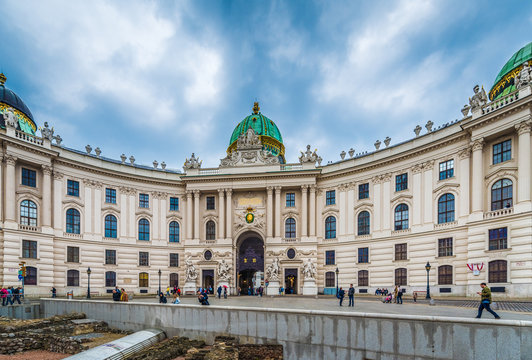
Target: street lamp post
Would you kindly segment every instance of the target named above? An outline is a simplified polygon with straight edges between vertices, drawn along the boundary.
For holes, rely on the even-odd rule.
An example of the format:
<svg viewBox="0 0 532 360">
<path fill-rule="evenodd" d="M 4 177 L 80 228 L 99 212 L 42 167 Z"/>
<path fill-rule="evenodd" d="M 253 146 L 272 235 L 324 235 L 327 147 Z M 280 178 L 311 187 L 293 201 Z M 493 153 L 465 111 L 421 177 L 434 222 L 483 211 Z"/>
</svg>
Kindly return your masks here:
<svg viewBox="0 0 532 360">
<path fill-rule="evenodd" d="M 338 266 L 335 271 L 336 275 L 336 295 L 338 296 L 339 289 L 338 284 L 338 279 L 339 271 Z"/>
<path fill-rule="evenodd" d="M 426 295 L 426 299 L 429 300 L 431 299 L 430 293 L 429 278 L 429 272 L 431 268 L 431 266 L 429 262 L 426 263 L 425 268 L 427 272 L 427 286 Z"/>
<path fill-rule="evenodd" d="M 159 280 L 159 293 L 158 293 L 160 297 L 161 291 L 161 271 L 159 268 L 158 272 Z"/>
<path fill-rule="evenodd" d="M 90 299 L 91 298 L 90 291 L 90 280 L 91 270 L 89 266 L 87 270 L 88 280 L 87 297 L 87 299 Z"/>
</svg>

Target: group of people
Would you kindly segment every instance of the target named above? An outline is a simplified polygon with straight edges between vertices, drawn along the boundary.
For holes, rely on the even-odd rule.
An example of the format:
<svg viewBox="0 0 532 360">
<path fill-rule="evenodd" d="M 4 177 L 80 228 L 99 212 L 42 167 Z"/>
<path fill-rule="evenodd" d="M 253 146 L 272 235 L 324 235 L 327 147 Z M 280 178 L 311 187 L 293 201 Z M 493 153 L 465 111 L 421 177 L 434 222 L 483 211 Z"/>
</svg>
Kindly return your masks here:
<svg viewBox="0 0 532 360">
<path fill-rule="evenodd" d="M 222 293 L 223 291 L 223 295 L 224 299 L 227 299 L 228 295 L 227 288 L 227 286 L 222 287 L 221 284 L 217 289 L 218 299 L 221 299 Z"/>
<path fill-rule="evenodd" d="M 22 288 L 20 287 L 13 287 L 15 286 L 6 287 L 0 286 L 0 296 L 2 300 L 2 306 L 5 306 L 14 305 L 15 302 L 19 304 L 21 304 L 20 297 L 22 293 Z"/>
<path fill-rule="evenodd" d="M 355 290 L 352 283 L 351 285 L 350 283 L 350 288 L 348 289 L 349 305 L 347 306 L 351 307 L 354 307 L 354 296 Z M 344 291 L 342 287 L 340 287 L 338 292 L 337 297 L 339 300 L 339 306 L 344 306 L 342 305 L 345 295 L 345 289 Z"/>
<path fill-rule="evenodd" d="M 387 296 L 389 292 L 388 289 L 384 289 L 378 288 L 377 290 L 376 288 L 375 295 L 382 295 Z"/>
<path fill-rule="evenodd" d="M 112 294 L 113 301 L 118 301 L 127 302 L 129 299 L 129 297 L 127 293 L 124 288 L 121 288 L 115 287 L 115 289 L 113 289 Z"/>
<path fill-rule="evenodd" d="M 393 293 L 388 293 L 388 291 L 386 288 L 386 294 L 383 293 L 384 296 L 382 300 L 385 303 L 391 303 L 393 302 L 397 304 L 403 304 L 403 295 L 404 291 L 399 286 L 395 286 Z M 416 295 L 418 294 L 414 293 L 416 297 Z"/>
</svg>

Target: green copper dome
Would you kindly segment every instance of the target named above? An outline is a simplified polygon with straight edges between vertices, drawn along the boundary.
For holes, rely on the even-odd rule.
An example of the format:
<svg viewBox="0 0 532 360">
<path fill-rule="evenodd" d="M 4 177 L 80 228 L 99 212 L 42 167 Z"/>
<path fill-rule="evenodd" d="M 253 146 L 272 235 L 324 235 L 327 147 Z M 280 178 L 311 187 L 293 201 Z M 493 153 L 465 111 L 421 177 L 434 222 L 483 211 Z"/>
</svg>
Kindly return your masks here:
<svg viewBox="0 0 532 360">
<path fill-rule="evenodd" d="M 489 97 L 492 101 L 516 90 L 514 83 L 515 76 L 520 72 L 523 63 L 532 60 L 532 42 L 531 42 L 519 50 L 510 58 L 499 72 L 489 93 Z"/>
<path fill-rule="evenodd" d="M 227 152 L 230 153 L 236 149 L 236 144 L 239 136 L 246 133 L 250 127 L 253 129 L 257 135 L 259 135 L 264 149 L 269 151 L 276 156 L 281 156 L 284 160 L 284 147 L 281 134 L 275 123 L 260 112 L 259 104 L 255 102 L 253 109 L 253 113 L 242 120 L 235 128 L 231 136 Z"/>
</svg>

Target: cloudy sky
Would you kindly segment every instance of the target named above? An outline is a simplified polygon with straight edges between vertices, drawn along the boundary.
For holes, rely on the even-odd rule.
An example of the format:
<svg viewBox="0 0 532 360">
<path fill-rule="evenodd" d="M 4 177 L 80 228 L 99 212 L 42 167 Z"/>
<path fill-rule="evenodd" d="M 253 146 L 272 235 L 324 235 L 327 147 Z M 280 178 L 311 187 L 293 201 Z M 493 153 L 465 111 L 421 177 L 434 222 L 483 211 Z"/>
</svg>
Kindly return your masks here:
<svg viewBox="0 0 532 360">
<path fill-rule="evenodd" d="M 485 1 L 481 3 L 461 1 L 235 1 L 28 1 L 2 0 L 0 68 L 8 77 L 6 85 L 17 93 L 30 108 L 39 126 L 48 121 L 63 138 L 66 146 L 81 149 L 88 144 L 102 148 L 102 155 L 118 159 L 121 153 L 135 156 L 137 163 L 150 164 L 154 159 L 166 162 L 170 168 L 180 168 L 192 151 L 204 160 L 204 167 L 217 166 L 225 153 L 233 128 L 250 113 L 254 101 L 259 100 L 262 113 L 275 121 L 283 136 L 288 162 L 296 162 L 299 151 L 310 143 L 326 161 L 338 161 L 341 150 L 372 151 L 375 140 L 390 136 L 393 144 L 409 139 L 415 126 L 431 120 L 438 126 L 462 116 L 460 111 L 477 83 L 489 90 L 499 70 L 514 52 L 531 41 L 532 2 L 512 1 Z"/>
</svg>

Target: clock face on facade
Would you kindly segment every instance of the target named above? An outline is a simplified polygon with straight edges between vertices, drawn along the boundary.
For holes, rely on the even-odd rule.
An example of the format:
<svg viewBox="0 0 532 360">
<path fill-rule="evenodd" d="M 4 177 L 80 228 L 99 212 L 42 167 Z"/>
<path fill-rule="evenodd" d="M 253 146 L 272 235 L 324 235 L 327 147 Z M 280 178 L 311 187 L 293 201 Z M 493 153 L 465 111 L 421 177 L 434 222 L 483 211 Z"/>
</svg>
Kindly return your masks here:
<svg viewBox="0 0 532 360">
<path fill-rule="evenodd" d="M 251 213 L 247 213 L 245 217 L 247 223 L 252 223 L 254 220 L 254 215 Z"/>
</svg>

